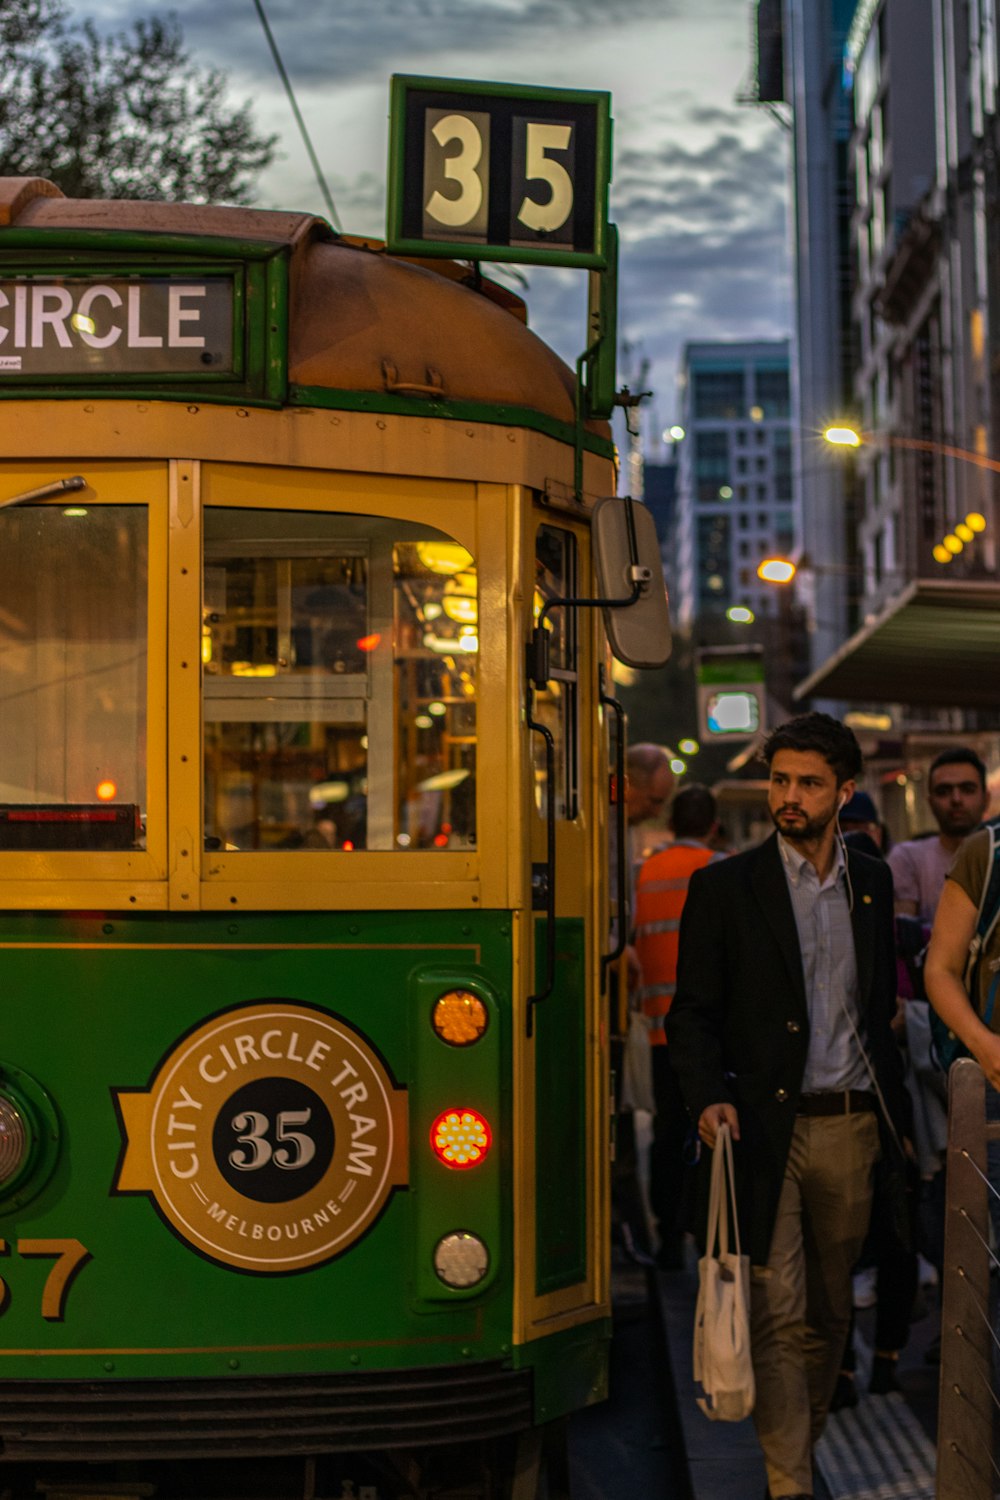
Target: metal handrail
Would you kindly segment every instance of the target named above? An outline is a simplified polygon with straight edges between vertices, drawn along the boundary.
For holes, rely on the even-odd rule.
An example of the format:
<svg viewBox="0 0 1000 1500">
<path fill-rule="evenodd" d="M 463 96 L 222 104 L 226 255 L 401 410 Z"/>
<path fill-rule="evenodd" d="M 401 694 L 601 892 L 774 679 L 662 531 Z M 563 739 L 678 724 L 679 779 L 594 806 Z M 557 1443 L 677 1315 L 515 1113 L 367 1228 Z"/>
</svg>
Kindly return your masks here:
<svg viewBox="0 0 1000 1500">
<path fill-rule="evenodd" d="M 1000 1344 L 990 1318 L 990 1272 L 989 1195 L 998 1193 L 987 1173 L 987 1142 L 1000 1140 L 1000 1124 L 985 1122 L 985 1076 L 975 1059 L 963 1058 L 953 1063 L 949 1075 L 949 1109 L 939 1410 L 936 1500 L 992 1500 L 999 1474 L 994 1456 L 994 1412 L 998 1405 L 993 1376 Z"/>
</svg>

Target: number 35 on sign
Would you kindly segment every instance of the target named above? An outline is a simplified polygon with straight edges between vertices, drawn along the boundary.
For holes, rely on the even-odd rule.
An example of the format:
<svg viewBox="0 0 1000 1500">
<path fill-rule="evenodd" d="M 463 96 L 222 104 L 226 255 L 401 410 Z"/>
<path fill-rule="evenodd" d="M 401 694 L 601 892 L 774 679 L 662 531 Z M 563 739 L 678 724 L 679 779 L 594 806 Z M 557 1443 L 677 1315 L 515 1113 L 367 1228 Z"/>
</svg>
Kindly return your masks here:
<svg viewBox="0 0 1000 1500">
<path fill-rule="evenodd" d="M 395 252 L 605 268 L 607 264 L 607 196 L 610 173 L 610 98 L 609 94 L 396 76 L 392 82 L 387 245 Z"/>
</svg>

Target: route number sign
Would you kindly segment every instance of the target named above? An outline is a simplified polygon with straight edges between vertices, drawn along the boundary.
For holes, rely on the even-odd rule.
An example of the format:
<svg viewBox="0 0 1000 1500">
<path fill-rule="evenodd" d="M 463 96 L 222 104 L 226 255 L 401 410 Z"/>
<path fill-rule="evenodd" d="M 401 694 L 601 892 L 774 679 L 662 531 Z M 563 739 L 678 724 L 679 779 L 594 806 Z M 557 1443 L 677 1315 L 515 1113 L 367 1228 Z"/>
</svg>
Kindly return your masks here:
<svg viewBox="0 0 1000 1500">
<path fill-rule="evenodd" d="M 601 270 L 607 267 L 607 194 L 610 171 L 610 94 L 397 76 L 391 85 L 388 246 L 395 252 L 529 263 L 545 262 Z"/>
</svg>

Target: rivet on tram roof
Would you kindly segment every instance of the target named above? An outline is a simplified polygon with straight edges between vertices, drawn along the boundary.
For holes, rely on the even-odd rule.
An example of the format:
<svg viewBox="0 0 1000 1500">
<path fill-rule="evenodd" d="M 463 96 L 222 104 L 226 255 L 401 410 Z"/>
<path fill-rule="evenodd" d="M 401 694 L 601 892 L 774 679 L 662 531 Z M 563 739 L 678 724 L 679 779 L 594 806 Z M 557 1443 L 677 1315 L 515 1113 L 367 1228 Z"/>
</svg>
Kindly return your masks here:
<svg viewBox="0 0 1000 1500">
<path fill-rule="evenodd" d="M 235 411 L 238 418 L 245 418 L 249 416 L 249 413 L 247 409 L 239 408 Z"/>
</svg>

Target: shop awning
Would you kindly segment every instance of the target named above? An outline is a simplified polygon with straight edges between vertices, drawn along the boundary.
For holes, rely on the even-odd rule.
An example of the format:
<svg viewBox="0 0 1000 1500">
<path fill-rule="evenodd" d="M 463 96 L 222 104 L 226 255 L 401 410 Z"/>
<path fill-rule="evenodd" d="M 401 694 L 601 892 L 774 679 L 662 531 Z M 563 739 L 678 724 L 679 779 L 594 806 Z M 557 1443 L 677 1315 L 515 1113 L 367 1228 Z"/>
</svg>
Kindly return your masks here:
<svg viewBox="0 0 1000 1500">
<path fill-rule="evenodd" d="M 1000 583 L 968 580 L 919 580 L 910 584 L 900 595 L 794 690 L 795 699 L 814 697 L 868 702 L 1000 709 Z"/>
</svg>

